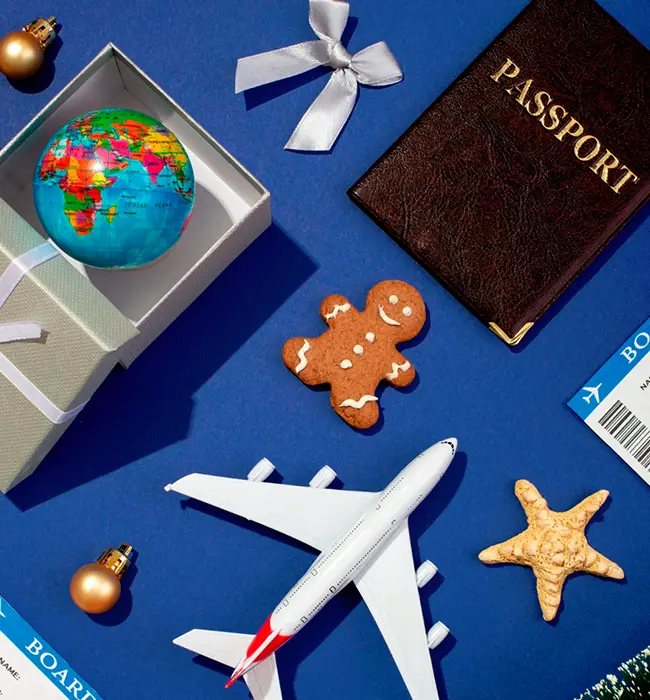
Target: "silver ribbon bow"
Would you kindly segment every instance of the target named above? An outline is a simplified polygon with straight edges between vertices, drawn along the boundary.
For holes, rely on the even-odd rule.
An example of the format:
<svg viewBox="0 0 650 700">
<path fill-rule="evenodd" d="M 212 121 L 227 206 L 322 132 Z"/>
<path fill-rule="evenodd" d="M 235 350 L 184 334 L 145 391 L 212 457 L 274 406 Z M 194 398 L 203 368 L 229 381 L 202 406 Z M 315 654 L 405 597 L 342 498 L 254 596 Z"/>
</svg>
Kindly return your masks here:
<svg viewBox="0 0 650 700">
<path fill-rule="evenodd" d="M 355 105 L 359 83 L 371 86 L 388 86 L 399 82 L 404 78 L 401 68 L 385 42 L 375 43 L 352 56 L 341 43 L 341 38 L 349 17 L 349 4 L 341 0 L 310 0 L 310 24 L 319 39 L 239 59 L 236 74 L 236 93 L 286 78 L 301 74 L 317 66 L 330 66 L 334 72 L 326 86 L 304 115 L 286 145 L 285 149 L 311 151 L 327 151 L 331 149 L 350 116 Z"/>
</svg>

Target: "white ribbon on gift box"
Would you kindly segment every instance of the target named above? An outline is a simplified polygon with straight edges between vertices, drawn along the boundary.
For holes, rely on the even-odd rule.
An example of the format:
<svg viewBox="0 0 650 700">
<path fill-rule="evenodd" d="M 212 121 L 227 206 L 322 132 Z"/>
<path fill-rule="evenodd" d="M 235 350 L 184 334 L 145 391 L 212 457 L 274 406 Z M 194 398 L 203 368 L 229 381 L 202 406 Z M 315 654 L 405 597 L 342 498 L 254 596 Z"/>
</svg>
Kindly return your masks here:
<svg viewBox="0 0 650 700">
<path fill-rule="evenodd" d="M 62 424 L 74 418 L 85 406 L 87 402 L 69 411 L 62 411 L 11 362 L 4 354 L 0 352 L 0 372 L 37 408 L 54 424 Z M 45 243 L 13 259 L 0 277 L 0 310 L 26 273 L 35 267 L 60 254 L 51 243 Z M 37 322 L 26 321 L 0 324 L 0 344 L 40 338 L 42 334 L 42 326 Z"/>
<path fill-rule="evenodd" d="M 331 149 L 354 109 L 358 92 L 358 84 L 378 87 L 391 85 L 399 82 L 404 78 L 399 64 L 385 42 L 378 42 L 351 56 L 340 41 L 349 17 L 349 4 L 341 0 L 310 0 L 310 24 L 318 39 L 239 59 L 236 74 L 236 93 L 282 79 L 298 75 L 318 66 L 328 66 L 335 70 L 326 86 L 302 118 L 285 147 L 290 150 L 327 151 Z"/>
</svg>

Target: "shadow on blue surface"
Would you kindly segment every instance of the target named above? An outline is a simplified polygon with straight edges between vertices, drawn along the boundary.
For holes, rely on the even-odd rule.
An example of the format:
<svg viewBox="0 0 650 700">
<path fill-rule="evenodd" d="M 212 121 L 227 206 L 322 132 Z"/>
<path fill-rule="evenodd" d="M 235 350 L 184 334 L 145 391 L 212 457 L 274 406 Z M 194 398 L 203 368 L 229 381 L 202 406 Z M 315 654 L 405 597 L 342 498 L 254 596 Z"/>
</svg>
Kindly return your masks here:
<svg viewBox="0 0 650 700">
<path fill-rule="evenodd" d="M 327 613 L 318 615 L 318 623 L 307 625 L 300 633 L 300 644 L 289 643 L 279 652 L 278 664 L 284 700 L 297 700 L 294 686 L 298 667 L 303 660 L 317 649 L 328 636 L 333 633 L 362 600 L 355 586 L 348 586 L 329 602 L 326 609 Z M 438 485 L 413 514 L 409 521 L 416 568 L 422 560 L 419 554 L 418 539 L 448 506 L 459 488 L 467 470 L 467 455 L 459 451 L 451 466 Z M 189 507 L 201 512 L 212 515 L 262 536 L 286 543 L 305 551 L 315 553 L 311 547 L 266 527 L 218 508 L 191 499 L 182 501 L 182 507 Z M 440 700 L 448 700 L 441 668 L 441 660 L 457 643 L 450 634 L 433 652 L 432 661 L 437 682 Z M 222 664 L 197 655 L 193 662 L 211 669 L 230 677 L 232 670 Z M 425 588 L 427 602 L 445 581 L 445 577 L 438 573 L 432 583 Z M 423 614 L 426 630 L 432 626 L 432 616 L 423 598 Z M 258 630 L 222 630 L 251 634 Z M 278 590 L 278 597 L 283 593 Z"/>
<path fill-rule="evenodd" d="M 458 491 L 467 471 L 468 457 L 466 453 L 459 451 L 445 474 L 439 483 L 423 503 L 412 515 L 409 520 L 413 549 L 415 566 L 417 567 L 424 561 L 429 558 L 429 554 L 422 556 L 419 546 L 419 539 L 445 509 Z M 448 637 L 437 647 L 432 651 L 432 661 L 440 700 L 448 700 L 448 696 L 444 682 L 444 675 L 442 669 L 442 659 L 457 645 L 452 631 Z M 445 575 L 439 571 L 432 581 L 421 591 L 423 616 L 426 630 L 430 629 L 435 622 L 429 607 L 428 602 L 445 582 Z M 450 436 L 438 436 L 444 439 Z"/>
<path fill-rule="evenodd" d="M 287 644 L 282 654 L 278 656 L 278 666 L 283 692 L 283 700 L 298 700 L 295 688 L 296 677 L 300 663 L 318 648 L 323 641 L 333 633 L 361 602 L 361 597 L 354 586 L 348 586 L 327 605 L 327 614 L 318 616 L 318 622 L 309 625 L 301 631 L 299 641 L 292 644 Z M 325 677 L 323 684 L 327 682 Z"/>
<path fill-rule="evenodd" d="M 181 508 L 194 510 L 212 517 L 217 516 L 222 520 L 236 527 L 244 527 L 250 531 L 260 536 L 285 544 L 290 545 L 305 552 L 313 554 L 317 553 L 317 550 L 302 542 L 259 524 L 252 521 L 245 520 L 241 517 L 226 511 L 193 499 L 185 499 L 181 501 Z"/>
<path fill-rule="evenodd" d="M 319 78 L 326 77 L 328 81 L 333 73 L 329 67 L 316 67 L 304 73 L 253 88 L 245 92 L 245 99 L 247 111 L 273 100 L 280 96 L 297 89 Z M 350 17 L 342 37 L 342 43 L 346 48 L 358 24 L 358 18 Z M 292 152 L 313 156 L 327 156 L 331 153 L 340 137 L 347 127 L 348 121 L 332 146 L 328 151 L 299 151 L 295 150 Z M 295 126 L 289 124 L 287 134 L 292 133 Z M 359 99 L 359 90 L 355 102 L 355 107 Z M 383 86 L 376 86 L 380 90 Z M 323 87 L 328 83 L 324 82 Z"/>
<path fill-rule="evenodd" d="M 88 615 L 89 618 L 98 624 L 105 627 L 114 627 L 119 625 L 126 621 L 130 614 L 133 608 L 133 603 L 132 588 L 133 582 L 138 572 L 137 564 L 138 552 L 134 550 L 131 560 L 131 564 L 128 569 L 122 581 L 122 590 L 120 598 L 118 602 L 114 608 L 106 613 L 99 615 Z"/>
<path fill-rule="evenodd" d="M 65 434 L 35 474 L 10 492 L 9 498 L 19 508 L 24 511 L 186 438 L 189 434 L 194 405 L 193 396 L 219 369 L 319 267 L 277 224 L 273 225 L 219 276 L 215 281 L 144 354 L 128 371 L 116 370 L 99 389 L 89 405 Z M 109 426 L 104 418 L 111 417 Z M 89 455 L 87 460 L 78 455 Z"/>
<path fill-rule="evenodd" d="M 624 227 L 612 242 L 603 250 L 589 267 L 581 273 L 565 292 L 563 292 L 560 296 L 535 324 L 529 333 L 528 332 L 520 345 L 511 348 L 512 352 L 519 353 L 526 349 L 537 336 L 592 279 L 635 232 L 639 228 L 643 226 L 650 215 L 650 207 L 643 207 Z"/>
<path fill-rule="evenodd" d="M 244 93 L 247 110 L 251 110 L 276 98 L 301 87 L 323 76 L 331 74 L 331 69 L 324 67 L 317 67 L 302 74 L 263 85 L 249 90 Z M 358 24 L 358 18 L 350 17 L 342 37 L 342 43 L 346 48 Z M 309 28 L 305 41 L 315 40 L 317 38 Z"/>
<path fill-rule="evenodd" d="M 374 394 L 378 397 L 379 413 L 379 417 L 376 424 L 366 429 L 351 428 L 358 434 L 366 437 L 370 437 L 377 434 L 383 428 L 385 420 L 383 408 L 381 404 L 381 398 L 385 390 L 389 387 L 398 391 L 403 394 L 409 394 L 415 391 L 420 385 L 420 378 L 417 373 L 414 379 L 407 387 L 393 387 L 384 380 L 378 386 Z M 401 353 L 419 344 L 426 336 L 431 326 L 429 310 L 427 306 L 427 314 L 424 326 L 415 338 L 397 345 L 397 348 Z M 319 385 L 303 385 L 315 393 L 330 393 L 330 384 L 321 384 Z"/>
<path fill-rule="evenodd" d="M 31 78 L 26 80 L 9 80 L 10 85 L 20 92 L 27 94 L 34 94 L 42 92 L 48 88 L 53 82 L 56 74 L 55 60 L 63 46 L 63 41 L 58 33 L 55 39 L 45 53 L 44 62 L 41 68 L 37 74 Z M 63 25 L 59 23 L 57 31 L 60 32 Z"/>
<path fill-rule="evenodd" d="M 592 517 L 585 528 L 585 535 L 588 536 L 588 532 L 593 523 L 603 522 L 605 512 L 609 509 L 611 502 L 611 497 L 608 497 L 604 504 L 600 508 Z M 565 599 L 563 595 L 555 617 L 551 620 L 544 623 L 552 627 L 556 627 L 560 622 L 565 606 Z M 582 571 L 578 571 L 567 576 L 566 580 L 562 587 L 563 592 L 567 582 L 577 578 L 597 575 Z M 623 586 L 627 586 L 627 576 L 622 579 L 615 579 L 602 577 L 602 580 L 608 583 Z M 519 566 L 518 564 L 504 563 L 502 564 L 490 564 L 489 569 L 501 569 L 506 567 Z M 537 609 L 539 609 L 538 601 L 536 592 L 534 598 L 536 602 Z M 608 556 L 607 552 L 600 552 L 606 557 Z M 526 520 L 523 516 L 521 520 Z M 519 532 L 523 531 L 523 526 Z M 530 575 L 530 568 L 528 572 Z"/>
</svg>

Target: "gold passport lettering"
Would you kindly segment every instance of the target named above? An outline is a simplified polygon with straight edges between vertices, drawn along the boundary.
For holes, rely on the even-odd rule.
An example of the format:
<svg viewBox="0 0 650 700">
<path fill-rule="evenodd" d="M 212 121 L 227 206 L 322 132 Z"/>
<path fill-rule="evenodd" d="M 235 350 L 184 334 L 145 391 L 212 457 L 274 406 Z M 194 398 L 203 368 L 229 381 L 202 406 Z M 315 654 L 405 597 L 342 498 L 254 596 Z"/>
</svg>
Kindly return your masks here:
<svg viewBox="0 0 650 700">
<path fill-rule="evenodd" d="M 507 58 L 504 64 L 490 77 L 497 83 L 503 84 L 509 80 L 506 92 L 547 130 L 552 132 L 559 141 L 568 143 L 573 138 L 573 153 L 579 161 L 590 164 L 589 169 L 613 190 L 616 194 L 620 194 L 622 188 L 629 183 L 634 184 L 639 183 L 639 177 L 611 151 L 605 148 L 596 136 L 585 134 L 585 127 L 580 121 L 571 115 L 565 107 L 559 104 L 553 104 L 553 96 L 544 90 L 537 91 L 533 89 L 533 77 L 512 84 L 513 79 L 520 77 L 520 68 L 512 59 Z"/>
</svg>

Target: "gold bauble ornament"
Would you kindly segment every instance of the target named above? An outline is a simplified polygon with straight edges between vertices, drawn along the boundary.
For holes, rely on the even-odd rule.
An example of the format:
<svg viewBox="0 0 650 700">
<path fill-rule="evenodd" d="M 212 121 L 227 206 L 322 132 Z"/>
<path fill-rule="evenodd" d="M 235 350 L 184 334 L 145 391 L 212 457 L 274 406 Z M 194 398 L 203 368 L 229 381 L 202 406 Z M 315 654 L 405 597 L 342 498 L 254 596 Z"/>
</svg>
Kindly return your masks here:
<svg viewBox="0 0 650 700">
<path fill-rule="evenodd" d="M 57 23 L 54 16 L 49 19 L 39 18 L 19 31 L 11 32 L 0 39 L 0 72 L 11 80 L 22 80 L 32 77 L 42 67 L 44 60 L 44 52 L 51 44 L 56 36 Z"/>
<path fill-rule="evenodd" d="M 130 557 L 133 551 L 131 545 L 123 544 L 117 549 L 111 548 L 105 551 L 99 558 L 96 563 L 85 565 L 78 570 L 73 577 L 70 584 L 70 593 L 74 602 L 80 609 L 89 614 L 100 614 L 108 612 L 117 604 L 121 594 L 121 581 L 130 564 Z"/>
</svg>

